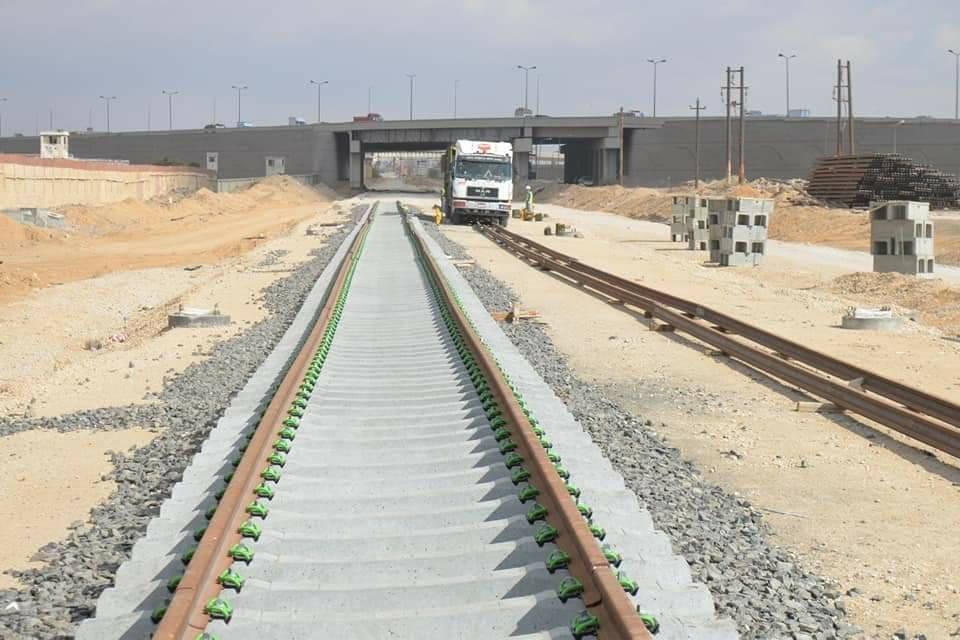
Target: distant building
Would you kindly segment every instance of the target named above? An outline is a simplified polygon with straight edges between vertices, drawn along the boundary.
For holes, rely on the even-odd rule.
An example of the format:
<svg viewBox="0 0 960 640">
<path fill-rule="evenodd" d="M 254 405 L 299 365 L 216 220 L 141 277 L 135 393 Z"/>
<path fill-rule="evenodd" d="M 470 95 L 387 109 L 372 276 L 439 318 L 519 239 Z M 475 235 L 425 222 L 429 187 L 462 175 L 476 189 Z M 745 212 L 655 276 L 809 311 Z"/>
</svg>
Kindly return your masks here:
<svg viewBox="0 0 960 640">
<path fill-rule="evenodd" d="M 305 119 L 299 117 L 290 116 L 288 119 L 288 126 L 306 126 L 306 122 Z"/>
<path fill-rule="evenodd" d="M 69 132 L 63 131 L 48 131 L 40 133 L 40 157 L 47 159 L 67 159 L 70 157 L 69 152 Z"/>
<path fill-rule="evenodd" d="M 806 118 L 810 116 L 810 109 L 799 108 L 801 109 L 790 109 L 786 117 L 793 118 Z"/>
</svg>

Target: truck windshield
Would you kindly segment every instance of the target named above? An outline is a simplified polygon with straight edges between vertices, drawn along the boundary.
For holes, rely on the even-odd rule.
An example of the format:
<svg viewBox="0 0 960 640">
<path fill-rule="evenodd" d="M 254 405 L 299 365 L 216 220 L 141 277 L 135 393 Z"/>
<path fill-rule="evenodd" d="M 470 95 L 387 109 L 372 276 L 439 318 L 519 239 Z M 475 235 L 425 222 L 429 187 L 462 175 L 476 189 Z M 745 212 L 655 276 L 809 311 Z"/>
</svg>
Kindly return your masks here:
<svg viewBox="0 0 960 640">
<path fill-rule="evenodd" d="M 487 161 L 469 160 L 459 159 L 456 164 L 456 168 L 455 177 L 473 180 L 507 181 L 512 179 L 512 164 L 508 162 Z"/>
</svg>

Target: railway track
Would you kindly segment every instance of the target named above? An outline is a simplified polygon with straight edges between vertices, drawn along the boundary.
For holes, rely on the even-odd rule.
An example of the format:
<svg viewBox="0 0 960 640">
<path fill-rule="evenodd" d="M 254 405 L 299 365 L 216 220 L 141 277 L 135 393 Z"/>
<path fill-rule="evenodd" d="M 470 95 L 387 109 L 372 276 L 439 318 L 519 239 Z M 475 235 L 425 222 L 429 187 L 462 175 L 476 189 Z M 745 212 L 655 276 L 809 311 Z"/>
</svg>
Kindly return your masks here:
<svg viewBox="0 0 960 640">
<path fill-rule="evenodd" d="M 716 619 L 708 591 L 690 580 L 689 567 L 677 556 L 615 471 L 547 386 L 515 351 L 435 244 L 399 205 L 379 203 L 346 240 L 280 345 L 235 401 L 117 574 L 116 585 L 100 595 L 95 616 L 78 627 L 79 640 L 118 638 L 202 639 L 305 638 L 650 638 L 724 640 L 737 637 L 732 622 Z"/>
<path fill-rule="evenodd" d="M 572 257 L 500 227 L 489 225 L 478 228 L 491 240 L 525 260 L 604 296 L 640 310 L 646 316 L 687 334 L 731 357 L 851 412 L 865 417 L 955 457 L 960 457 L 960 405 L 820 352 L 691 301 L 634 282 L 583 263 Z"/>
</svg>

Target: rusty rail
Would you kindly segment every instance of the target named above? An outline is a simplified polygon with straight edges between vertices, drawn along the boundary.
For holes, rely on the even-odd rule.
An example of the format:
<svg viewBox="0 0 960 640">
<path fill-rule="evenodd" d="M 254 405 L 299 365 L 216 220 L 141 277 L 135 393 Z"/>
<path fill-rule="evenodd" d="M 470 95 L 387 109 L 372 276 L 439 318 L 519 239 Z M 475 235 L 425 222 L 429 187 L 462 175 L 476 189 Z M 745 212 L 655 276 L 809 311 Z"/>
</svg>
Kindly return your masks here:
<svg viewBox="0 0 960 640">
<path fill-rule="evenodd" d="M 347 273 L 369 227 L 370 215 L 369 211 L 363 228 L 357 233 L 338 270 L 337 276 L 310 333 L 276 391 L 263 415 L 219 504 L 153 636 L 154 640 L 193 640 L 205 631 L 210 619 L 205 610 L 206 602 L 217 597 L 222 588 L 216 578 L 234 562 L 228 553 L 231 546 L 242 541 L 238 528 L 248 518 L 244 508 L 255 497 L 254 490 L 260 481 L 259 470 L 269 464 L 272 443 L 278 438 L 287 409 L 295 399 L 299 384 L 309 369 L 312 357 L 321 343 L 333 309 L 342 290 Z"/>
<path fill-rule="evenodd" d="M 616 577 L 610 565 L 534 432 L 532 427 L 499 368 L 457 302 L 446 280 L 419 234 L 411 228 L 410 234 L 425 266 L 441 294 L 477 363 L 485 376 L 526 467 L 531 474 L 531 484 L 539 490 L 537 501 L 548 510 L 547 520 L 561 532 L 555 543 L 572 557 L 568 572 L 582 581 L 585 587 L 582 598 L 587 609 L 600 620 L 600 637 L 606 640 L 648 640 L 652 639 Z"/>
<path fill-rule="evenodd" d="M 960 405 L 911 387 L 817 351 L 693 302 L 639 284 L 583 263 L 574 258 L 499 227 L 490 225 L 482 228 L 482 232 L 494 241 L 543 268 L 560 274 L 604 295 L 643 310 L 645 314 L 670 325 L 753 367 L 805 390 L 842 408 L 864 416 L 960 459 Z M 790 360 L 803 363 L 806 367 L 793 364 Z M 729 334 L 741 335 L 742 341 Z"/>
</svg>

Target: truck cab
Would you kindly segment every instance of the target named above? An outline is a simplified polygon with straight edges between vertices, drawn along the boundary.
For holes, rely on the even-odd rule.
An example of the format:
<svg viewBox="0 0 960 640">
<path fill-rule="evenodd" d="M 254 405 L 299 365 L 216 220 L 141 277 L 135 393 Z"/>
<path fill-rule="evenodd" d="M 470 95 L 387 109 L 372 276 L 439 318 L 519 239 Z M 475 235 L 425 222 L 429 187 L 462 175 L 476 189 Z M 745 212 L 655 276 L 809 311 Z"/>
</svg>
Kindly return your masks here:
<svg viewBox="0 0 960 640">
<path fill-rule="evenodd" d="M 511 143 L 458 140 L 445 153 L 442 160 L 443 178 L 443 209 L 445 217 L 454 224 L 490 221 L 505 226 L 509 220 L 513 193 L 513 152 Z"/>
</svg>

